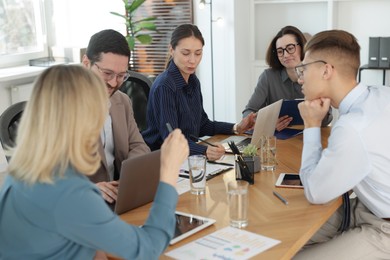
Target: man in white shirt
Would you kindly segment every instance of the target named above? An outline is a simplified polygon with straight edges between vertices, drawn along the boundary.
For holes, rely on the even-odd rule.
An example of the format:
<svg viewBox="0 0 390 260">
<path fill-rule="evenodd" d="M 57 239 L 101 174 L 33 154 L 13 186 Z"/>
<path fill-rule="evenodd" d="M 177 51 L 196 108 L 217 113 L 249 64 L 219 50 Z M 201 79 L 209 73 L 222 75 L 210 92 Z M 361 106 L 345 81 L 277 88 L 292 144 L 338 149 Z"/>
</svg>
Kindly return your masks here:
<svg viewBox="0 0 390 260">
<path fill-rule="evenodd" d="M 334 214 L 324 226 L 314 235 L 305 248 L 296 255 L 294 259 L 390 259 L 390 116 L 390 88 L 385 86 L 369 87 L 355 81 L 360 63 L 360 47 L 353 35 L 340 29 L 317 33 L 305 46 L 305 55 L 302 65 L 295 67 L 306 99 L 298 106 L 305 124 L 304 143 L 300 173 L 306 197 L 311 203 L 320 204 L 326 203 L 351 190 L 357 195 L 357 199 L 351 199 L 351 216 L 349 229 L 343 232 L 338 231 L 343 213 L 342 208 Z M 329 109 L 330 105 L 339 109 L 339 118 L 332 129 L 327 148 L 323 149 L 321 143 L 321 122 Z"/>
</svg>

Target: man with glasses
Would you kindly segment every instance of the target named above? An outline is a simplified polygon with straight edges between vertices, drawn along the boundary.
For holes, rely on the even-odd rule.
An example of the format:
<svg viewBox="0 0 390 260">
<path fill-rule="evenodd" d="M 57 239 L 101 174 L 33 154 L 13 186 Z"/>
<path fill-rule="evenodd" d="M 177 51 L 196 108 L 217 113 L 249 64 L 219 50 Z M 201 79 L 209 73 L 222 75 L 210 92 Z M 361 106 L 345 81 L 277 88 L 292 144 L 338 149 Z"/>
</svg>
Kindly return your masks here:
<svg viewBox="0 0 390 260">
<path fill-rule="evenodd" d="M 300 175 L 306 197 L 311 203 L 318 204 L 326 203 L 353 189 L 357 198 L 345 200 L 350 204 L 350 210 L 345 212 L 342 206 L 311 239 L 308 244 L 294 259 L 390 259 L 390 101 L 390 88 L 383 86 L 367 86 L 356 81 L 360 60 L 360 47 L 355 37 L 350 33 L 339 30 L 331 30 L 316 34 L 305 46 L 305 56 L 301 65 L 295 67 L 306 99 L 298 105 L 304 124 L 304 142 Z M 332 128 L 326 149 L 322 149 L 320 128 L 322 120 L 331 106 L 338 108 L 340 116 Z M 347 231 L 339 230 L 342 223 L 349 223 Z M 342 218 L 344 215 L 351 218 Z"/>
<path fill-rule="evenodd" d="M 119 175 L 121 168 L 122 161 L 130 157 L 141 155 L 150 152 L 149 148 L 145 143 L 140 133 L 134 118 L 131 102 L 128 96 L 118 90 L 122 84 L 129 77 L 128 68 L 130 52 L 126 39 L 123 35 L 113 30 L 103 30 L 93 35 L 90 40 L 87 49 L 82 61 L 83 65 L 93 71 L 105 81 L 110 99 L 110 111 L 101 134 L 101 142 L 99 151 L 102 158 L 101 168 L 94 175 L 90 177 L 93 182 L 95 182 L 101 191 L 105 200 L 110 203 L 114 202 L 117 197 Z"/>
</svg>

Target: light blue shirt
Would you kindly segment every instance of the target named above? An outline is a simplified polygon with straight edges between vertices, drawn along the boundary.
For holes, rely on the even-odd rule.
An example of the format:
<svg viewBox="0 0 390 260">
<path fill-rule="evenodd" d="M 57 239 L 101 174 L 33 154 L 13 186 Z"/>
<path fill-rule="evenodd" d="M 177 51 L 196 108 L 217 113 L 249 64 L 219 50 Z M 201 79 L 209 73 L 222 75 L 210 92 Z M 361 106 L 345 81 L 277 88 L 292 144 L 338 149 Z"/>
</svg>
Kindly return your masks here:
<svg viewBox="0 0 390 260">
<path fill-rule="evenodd" d="M 150 214 L 143 227 L 132 226 L 124 222 L 108 208 L 96 186 L 84 176 L 69 168 L 66 172 L 64 178 L 55 180 L 55 184 L 45 184 L 39 183 L 29 186 L 8 176 L 0 193 L 0 259 L 92 259 L 98 249 L 126 259 L 157 259 L 168 245 L 174 233 L 175 225 L 175 210 L 178 196 L 174 187 L 160 181 L 158 189 Z"/>
<path fill-rule="evenodd" d="M 390 217 L 390 88 L 385 86 L 369 87 L 359 83 L 342 101 L 339 107 L 339 118 L 333 127 L 328 142 L 328 148 L 322 149 L 320 128 L 309 128 L 304 130 L 304 143 L 300 176 L 305 189 L 305 194 L 308 200 L 313 203 L 325 203 L 352 189 L 367 208 L 371 210 L 377 217 L 384 218 Z"/>
</svg>

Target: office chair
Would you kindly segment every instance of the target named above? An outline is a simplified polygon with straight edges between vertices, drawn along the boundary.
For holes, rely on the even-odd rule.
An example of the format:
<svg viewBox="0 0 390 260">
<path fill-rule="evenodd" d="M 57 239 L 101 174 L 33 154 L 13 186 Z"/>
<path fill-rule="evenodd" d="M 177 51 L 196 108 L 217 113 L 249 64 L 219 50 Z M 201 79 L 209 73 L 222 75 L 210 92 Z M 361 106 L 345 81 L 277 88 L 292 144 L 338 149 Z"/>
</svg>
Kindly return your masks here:
<svg viewBox="0 0 390 260">
<path fill-rule="evenodd" d="M 131 99 L 134 113 L 134 117 L 140 131 L 146 130 L 147 126 L 146 114 L 148 98 L 151 86 L 152 86 L 152 82 L 149 78 L 142 74 L 134 71 L 130 71 L 130 77 L 124 82 L 120 88 L 120 90 L 128 95 Z"/>
<path fill-rule="evenodd" d="M 14 104 L 9 107 L 4 111 L 0 117 L 0 139 L 2 143 L 4 148 L 6 149 L 6 147 L 11 147 L 15 146 L 17 131 L 20 119 L 23 113 L 26 103 L 26 101 L 22 101 Z"/>
</svg>

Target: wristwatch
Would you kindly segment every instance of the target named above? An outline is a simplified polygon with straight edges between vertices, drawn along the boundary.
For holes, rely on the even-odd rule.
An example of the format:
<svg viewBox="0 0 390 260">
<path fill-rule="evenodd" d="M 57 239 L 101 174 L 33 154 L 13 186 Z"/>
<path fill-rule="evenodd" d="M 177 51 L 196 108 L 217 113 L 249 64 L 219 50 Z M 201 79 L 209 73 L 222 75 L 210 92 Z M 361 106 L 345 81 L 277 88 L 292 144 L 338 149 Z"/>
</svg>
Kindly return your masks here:
<svg viewBox="0 0 390 260">
<path fill-rule="evenodd" d="M 233 129 L 233 133 L 237 135 L 240 133 L 237 131 L 237 128 L 238 124 L 236 124 L 238 123 L 234 124 Z"/>
</svg>

